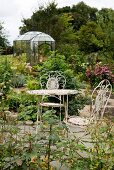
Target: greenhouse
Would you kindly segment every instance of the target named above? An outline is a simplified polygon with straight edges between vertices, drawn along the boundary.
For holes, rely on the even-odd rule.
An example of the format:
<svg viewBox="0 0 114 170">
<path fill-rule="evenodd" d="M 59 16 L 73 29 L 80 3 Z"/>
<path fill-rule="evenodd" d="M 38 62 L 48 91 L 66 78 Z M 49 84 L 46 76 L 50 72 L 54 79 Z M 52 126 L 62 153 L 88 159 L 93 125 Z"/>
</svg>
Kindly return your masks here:
<svg viewBox="0 0 114 170">
<path fill-rule="evenodd" d="M 41 53 L 41 49 L 40 47 L 45 44 L 46 47 L 47 45 L 49 50 L 54 50 L 55 48 L 55 40 L 49 35 L 41 32 L 35 31 L 31 31 L 29 32 L 24 33 L 26 34 L 21 35 L 17 38 L 15 39 L 13 43 L 14 45 L 14 55 L 18 55 L 16 56 L 23 54 L 21 53 L 26 53 L 27 58 L 27 62 L 31 64 L 32 65 L 37 64 L 37 63 L 42 61 L 43 59 L 42 60 L 42 55 L 40 55 Z"/>
</svg>

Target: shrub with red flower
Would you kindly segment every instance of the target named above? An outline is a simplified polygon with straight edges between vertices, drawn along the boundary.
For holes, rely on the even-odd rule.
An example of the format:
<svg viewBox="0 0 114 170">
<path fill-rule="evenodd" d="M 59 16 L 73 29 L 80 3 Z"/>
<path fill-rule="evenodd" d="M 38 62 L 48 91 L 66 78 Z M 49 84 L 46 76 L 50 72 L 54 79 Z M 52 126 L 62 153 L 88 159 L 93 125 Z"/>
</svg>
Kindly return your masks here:
<svg viewBox="0 0 114 170">
<path fill-rule="evenodd" d="M 114 75 L 108 66 L 109 65 L 102 65 L 99 63 L 97 63 L 93 69 L 90 67 L 86 69 L 86 77 L 88 78 L 91 85 L 92 86 L 98 82 L 104 79 L 108 79 L 113 85 L 114 81 Z"/>
</svg>

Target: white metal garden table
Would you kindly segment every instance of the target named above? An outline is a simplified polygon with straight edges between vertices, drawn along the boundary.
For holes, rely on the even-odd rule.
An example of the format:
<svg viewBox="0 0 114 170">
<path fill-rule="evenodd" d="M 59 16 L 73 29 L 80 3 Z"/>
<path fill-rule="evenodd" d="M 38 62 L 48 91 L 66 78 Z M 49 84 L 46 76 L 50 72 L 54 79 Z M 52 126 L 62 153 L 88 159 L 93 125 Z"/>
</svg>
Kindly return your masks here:
<svg viewBox="0 0 114 170">
<path fill-rule="evenodd" d="M 32 95 L 45 96 L 51 96 L 56 95 L 60 96 L 60 99 L 63 95 L 63 99 L 65 95 L 66 96 L 66 100 L 65 105 L 66 109 L 65 116 L 66 121 L 68 117 L 68 99 L 69 95 L 73 95 L 78 93 L 78 90 L 66 89 L 50 89 L 52 90 L 46 89 L 42 89 L 38 90 L 28 90 L 27 93 Z"/>
</svg>

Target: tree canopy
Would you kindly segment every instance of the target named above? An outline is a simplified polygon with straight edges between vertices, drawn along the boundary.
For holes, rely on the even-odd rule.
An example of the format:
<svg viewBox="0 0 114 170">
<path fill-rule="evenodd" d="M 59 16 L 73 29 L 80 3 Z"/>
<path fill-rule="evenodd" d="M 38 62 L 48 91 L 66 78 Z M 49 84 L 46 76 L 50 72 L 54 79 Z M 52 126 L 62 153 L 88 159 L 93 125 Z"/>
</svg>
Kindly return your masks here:
<svg viewBox="0 0 114 170">
<path fill-rule="evenodd" d="M 20 27 L 20 33 L 22 34 L 28 31 L 39 31 L 44 32 L 50 35 L 54 38 L 56 42 L 56 46 L 57 50 L 62 51 L 65 55 L 66 51 L 71 51 L 71 46 L 73 52 L 80 50 L 82 53 L 89 54 L 95 52 L 99 53 L 100 51 L 105 57 L 109 54 L 112 59 L 114 58 L 114 48 L 113 44 L 114 40 L 114 10 L 112 9 L 104 8 L 100 10 L 96 9 L 98 8 L 91 7 L 87 5 L 82 1 L 77 4 L 74 4 L 72 7 L 68 6 L 60 8 L 57 8 L 57 4 L 54 2 L 49 3 L 46 7 L 42 6 L 37 9 L 32 15 L 31 18 L 25 19 L 24 17 L 23 21 L 23 25 L 24 26 Z M 63 47 L 64 44 L 64 49 Z"/>
<path fill-rule="evenodd" d="M 8 46 L 9 44 L 8 39 L 7 41 L 7 37 L 5 33 L 4 28 L 2 23 L 0 23 L 0 53 L 4 53 L 4 52 Z"/>
</svg>

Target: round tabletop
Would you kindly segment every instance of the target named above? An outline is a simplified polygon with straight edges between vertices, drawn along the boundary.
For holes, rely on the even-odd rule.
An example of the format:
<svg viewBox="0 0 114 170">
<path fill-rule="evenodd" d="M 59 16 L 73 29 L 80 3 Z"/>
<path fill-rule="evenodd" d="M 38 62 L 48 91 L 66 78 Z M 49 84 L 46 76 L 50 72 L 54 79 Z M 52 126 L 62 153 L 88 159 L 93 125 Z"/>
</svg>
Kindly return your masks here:
<svg viewBox="0 0 114 170">
<path fill-rule="evenodd" d="M 78 92 L 78 90 L 66 89 L 55 89 L 51 90 L 45 89 L 40 90 L 42 89 L 38 90 L 28 90 L 27 93 L 37 95 L 64 95 L 77 94 Z"/>
</svg>

